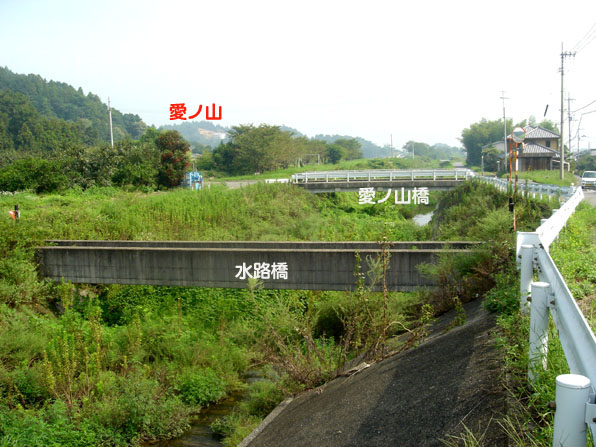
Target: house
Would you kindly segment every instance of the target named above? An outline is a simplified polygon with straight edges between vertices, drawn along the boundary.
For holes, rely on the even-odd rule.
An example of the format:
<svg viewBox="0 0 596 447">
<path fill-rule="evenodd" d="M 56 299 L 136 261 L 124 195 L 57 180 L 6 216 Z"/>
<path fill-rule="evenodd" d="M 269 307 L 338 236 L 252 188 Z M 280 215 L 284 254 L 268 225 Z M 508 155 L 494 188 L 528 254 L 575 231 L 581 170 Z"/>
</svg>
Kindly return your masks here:
<svg viewBox="0 0 596 447">
<path fill-rule="evenodd" d="M 560 155 L 558 148 L 560 135 L 554 132 L 538 126 L 525 126 L 526 134 L 524 144 L 519 146 L 518 161 L 518 171 L 541 170 L 548 170 L 557 169 L 560 165 Z M 505 152 L 503 141 L 492 143 L 491 146 L 501 150 L 504 155 Z M 568 170 L 569 168 L 569 162 L 564 162 Z M 511 134 L 506 138 L 511 139 Z"/>
</svg>

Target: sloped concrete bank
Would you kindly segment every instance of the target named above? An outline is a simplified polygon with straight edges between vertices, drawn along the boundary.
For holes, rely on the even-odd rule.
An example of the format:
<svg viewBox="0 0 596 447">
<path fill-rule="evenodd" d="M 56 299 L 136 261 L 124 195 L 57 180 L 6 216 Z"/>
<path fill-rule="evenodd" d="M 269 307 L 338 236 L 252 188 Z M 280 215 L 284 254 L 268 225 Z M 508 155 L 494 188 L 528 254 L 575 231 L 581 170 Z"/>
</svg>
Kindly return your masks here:
<svg viewBox="0 0 596 447">
<path fill-rule="evenodd" d="M 495 317 L 483 309 L 480 301 L 466 305 L 466 323 L 445 333 L 443 331 L 454 315 L 447 314 L 438 321 L 432 335 L 418 347 L 386 359 L 351 376 L 338 378 L 319 389 L 305 393 L 285 402 L 247 438 L 241 443 L 240 447 L 271 447 L 430 446 L 443 446 L 441 439 L 461 434 L 466 426 L 474 432 L 484 433 L 487 426 L 483 446 L 507 446 L 507 442 L 494 420 L 505 412 L 505 393 L 499 381 L 500 362 L 494 339 Z"/>
</svg>

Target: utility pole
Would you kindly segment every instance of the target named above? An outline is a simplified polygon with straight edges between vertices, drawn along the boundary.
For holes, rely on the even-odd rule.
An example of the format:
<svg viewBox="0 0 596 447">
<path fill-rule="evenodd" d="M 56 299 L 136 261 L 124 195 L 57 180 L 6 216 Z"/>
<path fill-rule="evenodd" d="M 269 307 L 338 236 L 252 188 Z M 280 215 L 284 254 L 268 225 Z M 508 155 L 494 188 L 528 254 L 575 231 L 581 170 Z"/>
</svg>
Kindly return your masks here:
<svg viewBox="0 0 596 447">
<path fill-rule="evenodd" d="M 566 57 L 574 57 L 576 53 L 574 52 L 565 52 L 562 43 L 561 56 L 561 66 L 560 70 L 561 74 L 561 107 L 560 130 L 560 179 L 564 179 L 564 62 Z"/>
<path fill-rule="evenodd" d="M 571 154 L 572 149 L 571 146 L 571 124 L 572 120 L 571 111 L 571 101 L 576 100 L 571 98 L 570 97 L 570 93 L 568 93 L 568 134 L 569 132 L 568 141 L 568 147 Z"/>
<path fill-rule="evenodd" d="M 111 146 L 113 149 L 114 144 L 113 137 L 112 116 L 111 111 L 110 99 L 108 96 L 108 106 L 109 116 L 110 132 L 110 136 Z"/>
<path fill-rule="evenodd" d="M 502 96 L 499 98 L 502 99 L 503 110 L 504 140 L 505 160 L 506 162 L 508 154 L 507 137 L 506 121 L 505 106 L 505 99 L 510 99 L 506 97 L 505 98 L 505 93 L 506 92 L 502 91 Z"/>
</svg>

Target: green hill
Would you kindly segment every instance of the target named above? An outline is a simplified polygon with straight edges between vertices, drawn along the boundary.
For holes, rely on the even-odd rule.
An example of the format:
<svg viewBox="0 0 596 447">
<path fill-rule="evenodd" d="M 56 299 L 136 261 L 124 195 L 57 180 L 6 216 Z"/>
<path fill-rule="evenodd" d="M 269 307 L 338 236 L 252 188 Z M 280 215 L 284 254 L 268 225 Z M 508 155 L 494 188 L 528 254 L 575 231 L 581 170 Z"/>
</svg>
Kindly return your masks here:
<svg viewBox="0 0 596 447">
<path fill-rule="evenodd" d="M 62 120 L 75 123 L 83 141 L 89 145 L 110 140 L 108 113 L 108 109 L 98 96 L 92 93 L 84 94 L 82 88 L 77 89 L 63 82 L 47 81 L 38 75 L 32 74 L 27 75 L 14 73 L 6 67 L 0 67 L 0 91 L 22 94 L 23 98 L 18 95 L 12 95 L 4 93 L 4 100 L 14 105 L 21 104 L 26 117 L 20 116 L 7 119 L 4 103 L 0 109 L 0 141 L 7 136 L 11 137 L 15 148 L 19 147 L 16 136 L 24 123 L 30 128 L 32 118 L 42 122 L 46 120 L 56 123 L 55 119 Z M 115 142 L 131 137 L 137 139 L 143 134 L 147 126 L 138 115 L 122 113 L 116 109 L 112 108 L 112 117 Z M 31 107 L 39 114 L 36 118 L 31 112 Z M 35 137 L 40 137 L 33 130 L 29 129 Z M 40 124 L 33 127 L 44 126 Z"/>
</svg>

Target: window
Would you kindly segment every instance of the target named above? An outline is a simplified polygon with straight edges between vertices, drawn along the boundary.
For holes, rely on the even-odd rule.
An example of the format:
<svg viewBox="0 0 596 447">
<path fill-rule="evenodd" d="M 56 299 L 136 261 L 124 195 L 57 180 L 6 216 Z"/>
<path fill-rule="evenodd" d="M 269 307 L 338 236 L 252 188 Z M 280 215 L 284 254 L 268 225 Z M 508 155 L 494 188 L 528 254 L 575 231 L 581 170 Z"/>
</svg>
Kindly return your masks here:
<svg viewBox="0 0 596 447">
<path fill-rule="evenodd" d="M 551 142 L 550 140 L 546 140 L 545 142 L 545 146 L 548 148 L 550 148 Z"/>
</svg>

